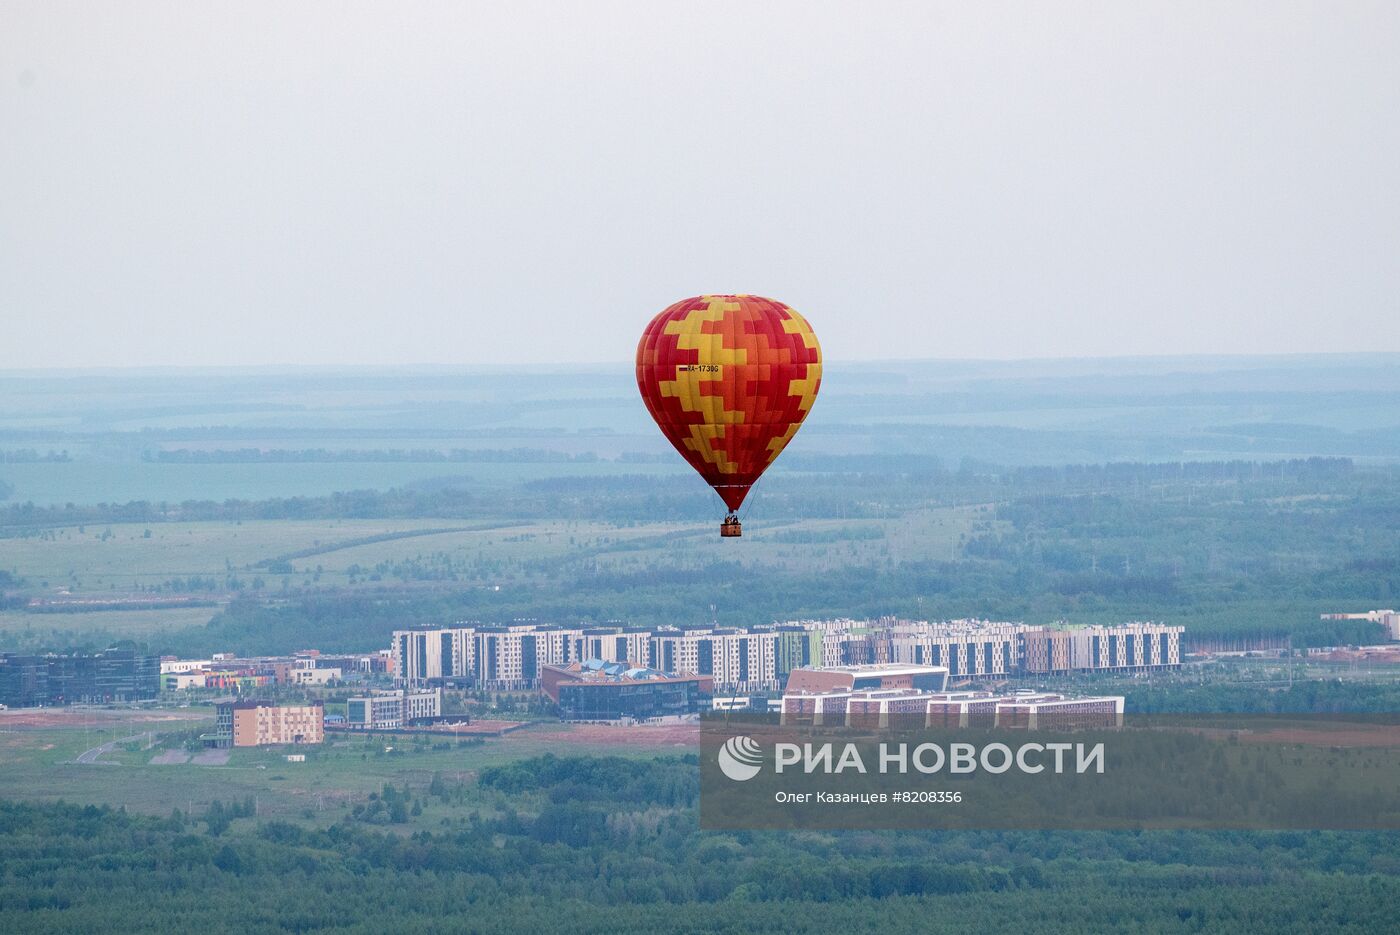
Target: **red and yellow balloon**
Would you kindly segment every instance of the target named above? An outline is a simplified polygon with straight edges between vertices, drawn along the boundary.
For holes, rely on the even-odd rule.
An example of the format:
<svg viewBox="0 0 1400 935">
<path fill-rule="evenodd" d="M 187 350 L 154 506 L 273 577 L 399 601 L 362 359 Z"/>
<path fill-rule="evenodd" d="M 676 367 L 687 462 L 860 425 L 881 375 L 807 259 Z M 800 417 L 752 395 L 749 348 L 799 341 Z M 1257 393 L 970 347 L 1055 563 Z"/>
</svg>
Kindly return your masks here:
<svg viewBox="0 0 1400 935">
<path fill-rule="evenodd" d="M 739 535 L 736 513 L 754 483 L 790 442 L 814 403 L 821 381 L 821 351 L 813 329 L 799 313 L 779 301 L 748 295 L 705 295 L 678 301 L 651 319 L 637 348 L 636 371 L 638 386 L 646 406 L 668 440 L 722 498 L 732 514 L 721 531 L 726 535 Z"/>
</svg>

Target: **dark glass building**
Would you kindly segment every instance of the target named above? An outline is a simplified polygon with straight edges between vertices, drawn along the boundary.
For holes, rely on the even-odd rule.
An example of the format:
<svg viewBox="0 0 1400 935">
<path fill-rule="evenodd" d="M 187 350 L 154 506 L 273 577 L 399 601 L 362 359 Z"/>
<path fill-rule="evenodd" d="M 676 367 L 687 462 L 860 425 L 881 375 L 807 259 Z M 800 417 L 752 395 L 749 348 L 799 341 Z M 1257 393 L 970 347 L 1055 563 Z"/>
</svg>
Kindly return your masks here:
<svg viewBox="0 0 1400 935">
<path fill-rule="evenodd" d="M 24 707 L 81 703 L 100 703 L 154 699 L 159 691 L 159 657 L 118 649 L 109 649 L 98 654 L 38 655 L 0 654 L 0 703 L 13 707 Z"/>
<path fill-rule="evenodd" d="M 559 705 L 561 720 L 607 722 L 634 721 L 695 716 L 708 704 L 714 682 L 710 677 L 669 675 L 653 669 L 625 663 L 610 663 L 599 660 L 588 660 L 567 666 L 545 666 L 541 668 L 541 688 Z"/>
</svg>

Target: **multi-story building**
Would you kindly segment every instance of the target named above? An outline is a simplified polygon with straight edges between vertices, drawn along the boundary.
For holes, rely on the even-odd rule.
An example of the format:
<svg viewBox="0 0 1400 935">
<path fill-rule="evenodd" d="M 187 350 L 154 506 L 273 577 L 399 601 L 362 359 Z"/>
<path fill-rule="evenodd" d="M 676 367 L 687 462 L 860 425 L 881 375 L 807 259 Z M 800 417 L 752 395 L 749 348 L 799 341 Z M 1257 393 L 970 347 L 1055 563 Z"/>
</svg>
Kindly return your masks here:
<svg viewBox="0 0 1400 935">
<path fill-rule="evenodd" d="M 1034 629 L 1023 634 L 1022 641 L 1024 649 L 1023 670 L 1032 673 L 1044 673 L 1067 672 L 1071 668 L 1070 659 L 1070 633 L 1066 630 Z"/>
<path fill-rule="evenodd" d="M 565 666 L 589 657 L 609 662 L 630 660 L 662 671 L 711 677 L 718 692 L 769 691 L 782 687 L 790 673 L 800 668 L 890 664 L 939 666 L 955 678 L 999 679 L 1019 674 L 1065 672 L 1081 669 L 1140 669 L 1179 665 L 1181 628 L 1141 622 L 1110 627 L 1047 628 L 1016 623 L 966 620 L 931 623 L 885 619 L 874 621 L 800 621 L 744 628 L 649 629 L 612 626 L 583 629 L 528 623 L 493 626 L 471 626 L 395 632 L 389 652 L 398 685 L 459 683 L 490 689 L 513 690 L 535 687 L 544 666 Z"/>
<path fill-rule="evenodd" d="M 1015 672 L 1021 663 L 1021 639 L 1027 628 L 1019 624 L 969 620 L 961 620 L 937 624 L 899 623 L 887 629 L 893 662 L 945 666 L 952 677 L 1003 677 Z"/>
<path fill-rule="evenodd" d="M 851 664 L 858 654 L 853 647 L 864 645 L 865 639 L 849 631 L 827 631 L 822 633 L 822 650 L 820 666 L 827 668 Z"/>
<path fill-rule="evenodd" d="M 377 691 L 369 694 L 350 698 L 347 704 L 347 725 L 350 729 L 367 730 L 399 730 L 418 722 L 442 717 L 442 688 L 426 690 Z"/>
<path fill-rule="evenodd" d="M 563 666 L 545 665 L 541 677 L 541 688 L 559 707 L 561 720 L 595 722 L 641 722 L 694 717 L 709 700 L 714 685 L 708 677 L 673 675 L 623 661 L 591 659 Z"/>
<path fill-rule="evenodd" d="M 577 658 L 588 659 L 598 659 L 609 662 L 623 662 L 630 661 L 650 663 L 652 629 L 648 628 L 614 626 L 585 629 L 581 634 Z"/>
<path fill-rule="evenodd" d="M 817 629 L 808 629 L 799 625 L 782 625 L 774 628 L 776 675 L 779 681 L 785 683 L 790 673 L 797 668 L 824 665 L 823 646 L 824 631 Z"/>
<path fill-rule="evenodd" d="M 396 631 L 392 637 L 391 650 L 396 681 L 403 685 L 450 683 L 472 684 L 485 689 L 510 690 L 526 689 L 537 685 L 541 665 L 562 664 L 578 660 L 584 643 L 583 629 L 526 623 L 501 626 L 479 627 L 460 626 L 440 629 Z"/>
<path fill-rule="evenodd" d="M 156 698 L 160 689 L 159 658 L 129 650 L 109 649 L 95 654 L 62 654 L 34 655 L 0 654 L 0 703 L 13 707 L 130 701 Z"/>
<path fill-rule="evenodd" d="M 476 684 L 482 688 L 504 690 L 528 689 L 537 685 L 542 665 L 564 665 L 577 660 L 583 633 L 582 629 L 525 624 L 507 626 L 478 628 L 475 634 Z"/>
<path fill-rule="evenodd" d="M 324 741 L 324 710 L 320 703 L 301 706 L 279 706 L 263 701 L 229 701 L 216 703 L 216 731 L 205 738 L 210 745 L 242 747 L 299 744 L 318 744 Z"/>
<path fill-rule="evenodd" d="M 663 671 L 712 677 L 716 690 L 758 691 L 776 689 L 781 684 L 777 674 L 777 650 L 780 634 L 768 629 L 722 629 L 673 630 L 657 631 L 651 637 L 651 658 L 655 666 Z"/>
<path fill-rule="evenodd" d="M 1023 672 L 1042 674 L 1078 671 L 1140 670 L 1179 666 L 1181 661 L 1181 637 L 1184 627 L 1143 622 L 1107 626 L 1095 625 L 1067 628 L 1030 628 L 1023 634 L 1024 652 Z"/>
<path fill-rule="evenodd" d="M 458 626 L 450 628 L 398 631 L 394 633 L 391 645 L 392 667 L 396 681 L 401 684 L 413 685 L 452 680 L 475 681 L 475 628 Z"/>
<path fill-rule="evenodd" d="M 216 718 L 215 728 L 212 732 L 201 735 L 201 739 L 206 747 L 223 748 L 233 747 L 233 731 L 235 698 L 226 698 L 215 702 Z"/>
<path fill-rule="evenodd" d="M 50 693 L 48 680 L 49 664 L 46 656 L 3 654 L 0 658 L 0 702 L 9 707 L 29 707 L 55 703 Z"/>
</svg>

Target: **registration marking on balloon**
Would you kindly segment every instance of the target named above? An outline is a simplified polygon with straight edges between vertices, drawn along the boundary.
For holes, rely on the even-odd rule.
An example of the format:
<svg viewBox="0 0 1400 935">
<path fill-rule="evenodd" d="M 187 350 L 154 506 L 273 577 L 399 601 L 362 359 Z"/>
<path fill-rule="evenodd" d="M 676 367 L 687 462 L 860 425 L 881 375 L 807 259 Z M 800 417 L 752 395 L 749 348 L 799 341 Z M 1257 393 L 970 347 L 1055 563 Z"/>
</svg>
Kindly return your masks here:
<svg viewBox="0 0 1400 935">
<path fill-rule="evenodd" d="M 675 303 L 655 317 L 647 327 L 637 348 L 636 371 L 639 389 L 650 412 L 670 442 L 719 494 L 731 511 L 737 511 L 752 485 L 789 443 L 815 401 L 821 379 L 821 351 L 815 334 L 802 315 L 779 301 L 749 295 L 705 295 Z"/>
</svg>

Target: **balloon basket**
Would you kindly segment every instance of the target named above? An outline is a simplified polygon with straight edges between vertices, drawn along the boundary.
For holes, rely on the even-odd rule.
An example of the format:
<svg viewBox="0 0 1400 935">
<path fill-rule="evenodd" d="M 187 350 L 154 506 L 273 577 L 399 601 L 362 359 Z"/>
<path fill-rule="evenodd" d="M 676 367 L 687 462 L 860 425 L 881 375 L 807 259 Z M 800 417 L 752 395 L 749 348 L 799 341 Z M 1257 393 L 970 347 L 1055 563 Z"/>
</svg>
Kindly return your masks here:
<svg viewBox="0 0 1400 935">
<path fill-rule="evenodd" d="M 736 519 L 726 519 L 721 525 L 721 537 L 742 537 L 742 527 L 740 522 Z"/>
</svg>

